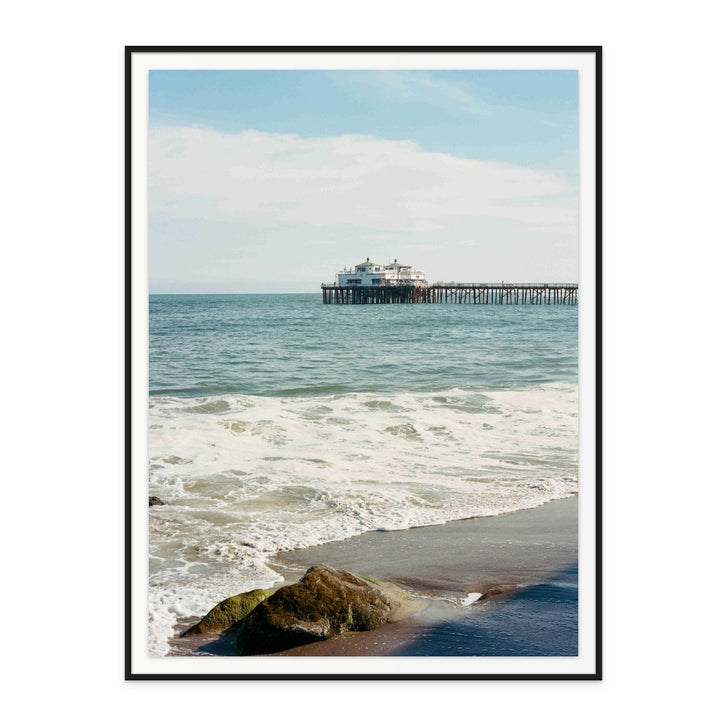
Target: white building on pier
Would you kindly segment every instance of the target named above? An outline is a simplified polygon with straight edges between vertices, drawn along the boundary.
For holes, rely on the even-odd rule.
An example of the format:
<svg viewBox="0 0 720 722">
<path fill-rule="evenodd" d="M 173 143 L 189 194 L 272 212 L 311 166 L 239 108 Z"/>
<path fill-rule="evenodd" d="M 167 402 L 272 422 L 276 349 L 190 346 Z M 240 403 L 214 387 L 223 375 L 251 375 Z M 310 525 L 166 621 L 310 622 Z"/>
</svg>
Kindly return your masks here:
<svg viewBox="0 0 720 722">
<path fill-rule="evenodd" d="M 336 285 L 341 287 L 352 286 L 372 286 L 395 285 L 427 285 L 424 271 L 413 270 L 411 266 L 398 263 L 396 258 L 393 263 L 385 265 L 372 262 L 368 256 L 365 262 L 358 264 L 351 270 L 346 268 L 336 274 Z"/>
</svg>

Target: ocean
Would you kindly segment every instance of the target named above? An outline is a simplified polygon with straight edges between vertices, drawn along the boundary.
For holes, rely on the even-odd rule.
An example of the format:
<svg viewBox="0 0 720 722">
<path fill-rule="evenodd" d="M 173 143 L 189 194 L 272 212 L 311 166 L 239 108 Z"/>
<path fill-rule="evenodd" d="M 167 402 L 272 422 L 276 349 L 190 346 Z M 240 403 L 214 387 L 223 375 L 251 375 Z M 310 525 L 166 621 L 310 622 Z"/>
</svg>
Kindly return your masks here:
<svg viewBox="0 0 720 722">
<path fill-rule="evenodd" d="M 224 597 L 283 581 L 271 562 L 274 553 L 352 537 L 373 530 L 395 530 L 531 508 L 578 492 L 578 306 L 565 305 L 323 305 L 321 293 L 236 295 L 151 295 L 149 305 L 149 492 L 166 503 L 149 508 L 149 576 L 150 654 L 168 654 L 168 641 L 179 618 L 201 615 Z"/>
</svg>

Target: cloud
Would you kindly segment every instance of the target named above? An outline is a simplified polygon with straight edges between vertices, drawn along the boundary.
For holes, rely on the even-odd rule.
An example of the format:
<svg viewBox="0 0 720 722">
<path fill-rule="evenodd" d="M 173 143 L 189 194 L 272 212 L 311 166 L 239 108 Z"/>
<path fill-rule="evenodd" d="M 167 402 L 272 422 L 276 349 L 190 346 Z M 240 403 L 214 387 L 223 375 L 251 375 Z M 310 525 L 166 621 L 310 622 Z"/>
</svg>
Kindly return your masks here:
<svg viewBox="0 0 720 722">
<path fill-rule="evenodd" d="M 473 221 L 501 220 L 536 233 L 576 234 L 577 222 L 575 190 L 551 173 L 424 150 L 412 141 L 393 141 L 358 135 L 318 138 L 250 131 L 231 134 L 198 127 L 169 127 L 152 130 L 149 139 L 149 196 L 151 217 L 173 220 L 207 219 L 269 225 L 351 226 L 379 233 L 401 232 L 405 234 L 450 233 L 452 228 L 461 224 L 464 233 Z"/>
</svg>

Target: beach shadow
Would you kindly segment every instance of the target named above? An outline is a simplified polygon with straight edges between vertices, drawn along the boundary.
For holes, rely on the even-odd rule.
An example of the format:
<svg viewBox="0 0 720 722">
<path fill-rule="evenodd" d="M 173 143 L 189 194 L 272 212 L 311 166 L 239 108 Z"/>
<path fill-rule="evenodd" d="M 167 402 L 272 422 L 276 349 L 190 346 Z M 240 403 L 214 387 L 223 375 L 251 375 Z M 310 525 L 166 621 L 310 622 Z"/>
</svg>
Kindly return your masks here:
<svg viewBox="0 0 720 722">
<path fill-rule="evenodd" d="M 574 564 L 550 579 L 524 588 L 513 594 L 497 596 L 490 600 L 472 605 L 462 617 L 426 627 L 407 646 L 393 650 L 393 656 L 578 656 L 578 565 Z"/>
<path fill-rule="evenodd" d="M 237 635 L 222 635 L 218 638 L 201 645 L 197 649 L 198 653 L 216 656 L 238 656 L 237 645 Z"/>
</svg>

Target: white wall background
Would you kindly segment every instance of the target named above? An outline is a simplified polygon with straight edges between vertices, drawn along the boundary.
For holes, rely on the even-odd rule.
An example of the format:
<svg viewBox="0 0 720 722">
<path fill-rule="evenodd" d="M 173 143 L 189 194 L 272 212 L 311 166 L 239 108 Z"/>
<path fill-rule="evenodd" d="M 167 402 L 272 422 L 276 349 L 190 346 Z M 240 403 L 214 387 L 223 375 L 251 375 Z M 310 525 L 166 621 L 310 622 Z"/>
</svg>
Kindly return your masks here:
<svg viewBox="0 0 720 722">
<path fill-rule="evenodd" d="M 77 720 L 108 718 L 195 720 L 201 716 L 261 714 L 327 718 L 452 713 L 505 719 L 564 720 L 697 715 L 711 701 L 718 640 L 714 594 L 718 473 L 715 457 L 717 429 L 715 283 L 718 235 L 716 212 L 718 152 L 715 29 L 708 3 L 691 0 L 677 7 L 648 2 L 519 1 L 504 3 L 323 2 L 248 4 L 215 0 L 97 3 L 69 0 L 64 3 L 11 4 L 3 10 L 2 38 L 3 300 L 3 562 L 4 680 L 6 707 L 23 719 L 50 719 L 64 713 Z M 260 682 L 123 682 L 123 464 L 124 45 L 331 44 L 604 45 L 605 452 L 605 681 L 580 683 Z"/>
</svg>

